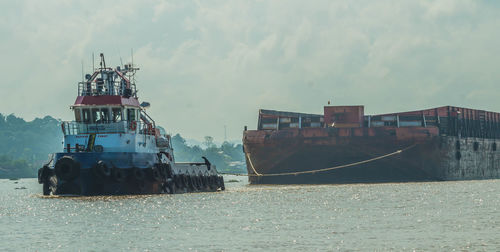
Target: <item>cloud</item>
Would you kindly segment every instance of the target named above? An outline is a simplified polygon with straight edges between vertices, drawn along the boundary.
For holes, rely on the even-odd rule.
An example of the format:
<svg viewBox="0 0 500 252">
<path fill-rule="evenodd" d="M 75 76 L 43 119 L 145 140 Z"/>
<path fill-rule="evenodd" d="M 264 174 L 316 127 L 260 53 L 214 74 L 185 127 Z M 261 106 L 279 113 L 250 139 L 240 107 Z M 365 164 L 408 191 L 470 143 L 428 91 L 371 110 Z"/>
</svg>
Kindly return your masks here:
<svg viewBox="0 0 500 252">
<path fill-rule="evenodd" d="M 158 22 L 160 19 L 162 15 L 166 15 L 164 14 L 175 10 L 177 6 L 174 3 L 163 0 L 159 0 L 153 8 L 154 11 L 152 19 L 152 22 Z"/>
<path fill-rule="evenodd" d="M 67 106 L 74 101 L 76 83 L 81 77 L 81 59 L 88 73 L 92 53 L 104 52 L 110 65 L 130 60 L 129 49 L 134 48 L 134 61 L 142 68 L 137 77 L 140 97 L 152 103 L 148 112 L 171 132 L 179 132 L 189 137 L 200 139 L 207 134 L 222 139 L 225 124 L 231 139 L 240 138 L 243 125 L 255 126 L 258 108 L 277 109 L 321 113 L 322 107 L 330 99 L 335 104 L 365 104 L 367 113 L 378 113 L 417 109 L 450 104 L 499 111 L 500 104 L 491 94 L 498 93 L 500 44 L 500 10 L 498 4 L 465 0 L 423 1 L 315 1 L 311 3 L 296 0 L 282 1 L 124 1 L 119 4 L 95 1 L 63 2 L 58 1 L 1 3 L 0 28 L 3 77 L 2 87 L 9 95 L 0 102 L 2 113 L 13 113 L 30 118 L 49 114 L 69 120 L 72 116 Z M 31 101 L 20 105 L 20 97 Z"/>
<path fill-rule="evenodd" d="M 427 10 L 426 14 L 428 18 L 438 18 L 443 17 L 458 16 L 474 14 L 476 10 L 477 5 L 477 1 L 469 0 L 444 0 L 440 1 L 423 1 L 422 3 Z"/>
</svg>

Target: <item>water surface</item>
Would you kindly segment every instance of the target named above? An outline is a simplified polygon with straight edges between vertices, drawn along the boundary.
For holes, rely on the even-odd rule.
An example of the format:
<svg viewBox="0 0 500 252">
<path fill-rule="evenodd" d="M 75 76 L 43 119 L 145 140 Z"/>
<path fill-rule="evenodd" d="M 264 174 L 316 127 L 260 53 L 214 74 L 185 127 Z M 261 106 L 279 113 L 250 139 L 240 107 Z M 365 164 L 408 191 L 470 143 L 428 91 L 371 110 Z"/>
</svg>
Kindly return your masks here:
<svg viewBox="0 0 500 252">
<path fill-rule="evenodd" d="M 98 251 L 122 250 L 241 251 L 287 251 L 292 250 L 323 251 L 342 250 L 363 251 L 370 250 L 385 251 L 389 250 L 446 251 L 456 250 L 477 251 L 500 251 L 500 180 L 418 183 L 333 185 L 253 186 L 246 184 L 246 178 L 229 176 L 225 179 L 238 179 L 236 183 L 226 183 L 226 191 L 217 193 L 106 197 L 43 197 L 36 179 L 0 180 L 0 245 L 3 250 L 93 250 Z"/>
</svg>

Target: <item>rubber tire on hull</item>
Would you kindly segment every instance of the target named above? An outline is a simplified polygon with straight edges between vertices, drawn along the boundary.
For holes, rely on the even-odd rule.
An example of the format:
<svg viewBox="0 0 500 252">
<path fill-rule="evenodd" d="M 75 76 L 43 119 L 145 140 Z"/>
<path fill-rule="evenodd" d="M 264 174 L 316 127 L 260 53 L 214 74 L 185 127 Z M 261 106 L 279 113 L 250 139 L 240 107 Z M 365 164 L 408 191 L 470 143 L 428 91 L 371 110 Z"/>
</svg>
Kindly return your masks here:
<svg viewBox="0 0 500 252">
<path fill-rule="evenodd" d="M 43 167 L 38 170 L 38 180 L 39 184 L 41 184 L 48 180 L 49 176 L 51 176 L 52 172 L 48 166 L 46 165 L 43 166 Z"/>
<path fill-rule="evenodd" d="M 41 184 L 43 183 L 44 179 L 43 173 L 44 173 L 45 166 L 41 168 L 38 171 L 38 183 Z"/>
<path fill-rule="evenodd" d="M 71 157 L 69 156 L 64 156 L 58 160 L 55 165 L 55 172 L 57 177 L 61 179 L 66 181 L 70 181 L 78 177 L 78 176 L 80 172 L 80 164 Z"/>
<path fill-rule="evenodd" d="M 43 195 L 47 196 L 50 195 L 51 191 L 49 181 L 47 181 L 43 183 Z"/>
<path fill-rule="evenodd" d="M 165 172 L 166 178 L 173 178 L 173 173 L 172 168 L 170 164 L 165 164 Z"/>
<path fill-rule="evenodd" d="M 217 177 L 214 175 L 213 175 L 209 177 L 209 186 L 211 190 L 217 190 L 218 186 L 217 185 Z"/>
<path fill-rule="evenodd" d="M 180 176 L 182 176 L 182 178 L 185 192 L 190 192 L 191 188 L 189 177 L 188 175 L 184 174 Z"/>
<path fill-rule="evenodd" d="M 170 180 L 165 183 L 164 184 L 164 189 L 165 193 L 170 194 L 174 194 L 175 192 L 175 183 L 171 180 Z"/>
<path fill-rule="evenodd" d="M 201 175 L 199 175 L 195 177 L 196 181 L 196 190 L 200 191 L 203 190 L 203 183 L 201 179 Z"/>
<path fill-rule="evenodd" d="M 159 182 L 164 180 L 163 177 L 161 170 L 161 167 L 157 165 L 155 165 L 152 169 L 152 179 Z"/>
<path fill-rule="evenodd" d="M 223 176 L 219 176 L 218 178 L 219 182 L 219 187 L 222 189 L 220 190 L 225 190 L 225 188 Z"/>
<path fill-rule="evenodd" d="M 202 184 L 202 188 L 204 189 L 208 189 L 208 185 L 209 185 L 208 181 L 208 177 L 204 175 L 202 175 L 201 178 Z"/>
<path fill-rule="evenodd" d="M 155 167 L 157 167 L 158 170 L 160 174 L 162 181 L 167 178 L 167 173 L 165 165 L 162 163 L 158 163 L 160 164 L 156 164 Z"/>
<path fill-rule="evenodd" d="M 142 169 L 135 167 L 132 170 L 132 176 L 136 179 L 134 180 L 141 181 L 145 179 L 145 173 Z"/>
<path fill-rule="evenodd" d="M 200 174 L 197 176 L 199 183 L 199 190 L 201 191 L 205 190 L 205 187 L 203 183 L 203 176 L 204 175 Z"/>
<path fill-rule="evenodd" d="M 92 171 L 94 175 L 98 178 L 103 179 L 108 177 L 111 175 L 112 171 L 109 167 L 104 161 L 100 160 L 92 167 Z"/>
<path fill-rule="evenodd" d="M 188 175 L 189 182 L 190 188 L 189 186 L 190 192 L 196 191 L 196 180 L 194 176 Z"/>
<path fill-rule="evenodd" d="M 126 180 L 127 176 L 127 171 L 124 169 L 122 169 L 114 167 L 112 170 L 112 175 L 114 180 L 118 182 L 124 182 Z"/>
<path fill-rule="evenodd" d="M 50 171 L 50 173 L 49 177 L 47 177 L 43 184 L 43 195 L 47 195 L 56 194 L 57 186 L 58 181 L 57 180 L 56 176 L 52 176 L 54 175 L 52 171 Z"/>
<path fill-rule="evenodd" d="M 175 184 L 176 188 L 181 188 L 185 187 L 183 185 L 183 181 L 181 177 L 181 175 L 174 175 L 173 178 L 173 180 Z"/>
</svg>

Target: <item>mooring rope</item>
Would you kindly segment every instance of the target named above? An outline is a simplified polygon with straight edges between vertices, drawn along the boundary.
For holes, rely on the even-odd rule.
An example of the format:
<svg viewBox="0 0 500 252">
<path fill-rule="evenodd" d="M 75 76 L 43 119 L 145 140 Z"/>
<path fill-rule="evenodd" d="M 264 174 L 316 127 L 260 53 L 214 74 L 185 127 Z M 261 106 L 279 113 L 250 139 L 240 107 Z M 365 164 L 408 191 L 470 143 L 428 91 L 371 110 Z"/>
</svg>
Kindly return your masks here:
<svg viewBox="0 0 500 252">
<path fill-rule="evenodd" d="M 254 167 L 250 157 L 250 154 L 248 153 L 246 153 L 246 155 L 249 161 L 250 165 L 250 166 L 257 177 L 258 176 L 262 176 L 262 174 L 258 173 Z M 247 175 L 249 175 L 248 173 Z"/>
<path fill-rule="evenodd" d="M 349 164 L 341 165 L 333 167 L 319 169 L 306 171 L 289 172 L 281 173 L 276 173 L 262 174 L 258 173 L 254 167 L 250 157 L 248 153 L 246 154 L 251 168 L 255 174 L 246 174 L 224 173 L 218 173 L 224 175 L 247 176 L 279 176 L 296 175 L 313 173 L 320 172 L 344 168 L 363 164 L 386 158 L 391 156 L 399 154 L 416 146 L 416 143 L 410 146 L 403 149 L 398 150 L 394 152 L 383 155 L 377 157 L 362 161 L 356 162 Z"/>
</svg>

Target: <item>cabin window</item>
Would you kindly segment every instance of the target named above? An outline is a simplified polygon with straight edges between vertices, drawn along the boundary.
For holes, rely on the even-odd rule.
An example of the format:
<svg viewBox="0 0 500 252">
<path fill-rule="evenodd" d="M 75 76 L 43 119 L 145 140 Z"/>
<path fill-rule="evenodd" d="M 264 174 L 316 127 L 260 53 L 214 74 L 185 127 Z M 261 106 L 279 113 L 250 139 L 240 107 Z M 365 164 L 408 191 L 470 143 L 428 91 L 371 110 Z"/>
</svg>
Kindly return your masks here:
<svg viewBox="0 0 500 252">
<path fill-rule="evenodd" d="M 90 123 L 91 121 L 90 110 L 88 109 L 82 109 L 83 121 L 87 123 Z"/>
<path fill-rule="evenodd" d="M 100 108 L 95 108 L 91 110 L 92 112 L 92 122 L 95 123 L 103 123 L 107 121 L 108 119 L 108 109 L 106 108 L 98 109 Z"/>
<path fill-rule="evenodd" d="M 100 108 L 96 109 L 95 108 L 95 113 L 93 108 L 92 112 L 93 110 L 93 115 L 95 119 L 94 119 L 96 123 L 104 123 L 109 121 L 109 109 L 107 108 Z"/>
<path fill-rule="evenodd" d="M 94 123 L 95 123 L 100 120 L 100 114 L 99 109 L 95 108 L 93 109 L 91 109 L 92 115 L 91 119 L 92 118 L 91 122 Z"/>
<path fill-rule="evenodd" d="M 101 108 L 101 122 L 108 122 L 110 121 L 109 114 L 109 108 Z"/>
<path fill-rule="evenodd" d="M 82 121 L 81 114 L 81 110 L 79 109 L 74 109 L 75 116 L 75 120 L 76 122 L 80 122 Z"/>
<path fill-rule="evenodd" d="M 136 121 L 136 110 L 134 109 L 127 109 L 127 115 L 128 121 Z"/>
<path fill-rule="evenodd" d="M 117 122 L 122 120 L 122 112 L 121 108 L 112 108 L 112 116 L 113 122 Z"/>
</svg>

